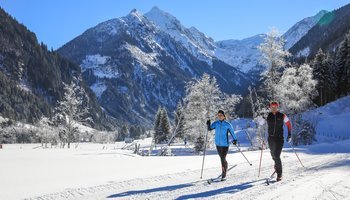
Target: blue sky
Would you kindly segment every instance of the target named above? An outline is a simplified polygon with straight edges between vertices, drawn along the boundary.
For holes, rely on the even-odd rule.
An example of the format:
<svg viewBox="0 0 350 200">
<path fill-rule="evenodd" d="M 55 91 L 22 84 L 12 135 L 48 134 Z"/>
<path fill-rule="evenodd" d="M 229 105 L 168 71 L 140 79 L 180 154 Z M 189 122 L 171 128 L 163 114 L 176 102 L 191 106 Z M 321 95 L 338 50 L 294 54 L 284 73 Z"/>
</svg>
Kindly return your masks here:
<svg viewBox="0 0 350 200">
<path fill-rule="evenodd" d="M 35 33 L 40 41 L 55 49 L 61 46 L 75 37 L 79 35 L 87 29 L 94 26 L 103 21 L 127 15 L 134 8 L 145 14 L 155 5 L 175 16 L 187 27 L 194 26 L 201 31 L 215 40 L 234 39 L 240 39 L 267 32 L 272 27 L 276 27 L 284 32 L 298 21 L 304 18 L 315 14 L 322 9 L 329 10 L 333 10 L 350 3 L 350 0 L 295 0 L 291 1 L 283 0 L 174 0 L 0 0 L 0 6 Z"/>
</svg>

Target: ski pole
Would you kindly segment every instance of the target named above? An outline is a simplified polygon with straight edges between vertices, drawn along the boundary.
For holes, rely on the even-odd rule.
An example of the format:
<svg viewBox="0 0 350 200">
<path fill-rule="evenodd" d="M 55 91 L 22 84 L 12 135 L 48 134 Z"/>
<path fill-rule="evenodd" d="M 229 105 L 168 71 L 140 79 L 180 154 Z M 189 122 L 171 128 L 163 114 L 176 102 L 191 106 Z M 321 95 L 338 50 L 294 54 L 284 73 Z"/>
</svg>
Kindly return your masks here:
<svg viewBox="0 0 350 200">
<path fill-rule="evenodd" d="M 296 151 L 295 150 L 293 145 L 289 142 L 287 142 L 293 150 L 300 163 L 303 168 L 305 168 L 305 167 L 302 163 Z"/>
<path fill-rule="evenodd" d="M 259 168 L 258 177 L 260 177 L 261 167 L 262 162 L 262 158 L 264 146 L 264 141 L 262 141 L 261 154 L 260 155 Z"/>
<path fill-rule="evenodd" d="M 207 139 L 208 133 L 209 132 L 207 128 L 206 134 L 204 148 L 203 157 L 202 164 L 201 175 L 200 179 L 202 179 L 204 164 L 206 152 Z"/>
<path fill-rule="evenodd" d="M 236 145 L 235 145 L 239 151 L 250 165 L 251 167 L 252 165 L 253 164 L 249 162 L 249 161 L 243 153 L 240 148 Z"/>
</svg>

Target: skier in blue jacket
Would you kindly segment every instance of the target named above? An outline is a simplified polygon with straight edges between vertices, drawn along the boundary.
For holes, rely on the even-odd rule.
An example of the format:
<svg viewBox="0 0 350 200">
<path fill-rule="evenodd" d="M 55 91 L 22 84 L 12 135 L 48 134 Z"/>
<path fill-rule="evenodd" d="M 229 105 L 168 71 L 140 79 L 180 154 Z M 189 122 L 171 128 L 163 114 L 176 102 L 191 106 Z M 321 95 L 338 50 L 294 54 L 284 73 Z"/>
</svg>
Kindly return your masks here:
<svg viewBox="0 0 350 200">
<path fill-rule="evenodd" d="M 229 122 L 226 121 L 226 117 L 224 111 L 220 110 L 219 110 L 217 114 L 219 120 L 216 121 L 211 124 L 210 120 L 207 121 L 208 130 L 212 130 L 215 129 L 215 142 L 217 150 L 221 160 L 222 172 L 222 176 L 223 180 L 226 176 L 227 168 L 228 168 L 228 164 L 226 160 L 226 155 L 227 155 L 230 143 L 228 134 L 230 133 L 233 138 L 233 142 L 232 142 L 235 146 L 237 143 L 237 138 L 232 126 Z"/>
</svg>

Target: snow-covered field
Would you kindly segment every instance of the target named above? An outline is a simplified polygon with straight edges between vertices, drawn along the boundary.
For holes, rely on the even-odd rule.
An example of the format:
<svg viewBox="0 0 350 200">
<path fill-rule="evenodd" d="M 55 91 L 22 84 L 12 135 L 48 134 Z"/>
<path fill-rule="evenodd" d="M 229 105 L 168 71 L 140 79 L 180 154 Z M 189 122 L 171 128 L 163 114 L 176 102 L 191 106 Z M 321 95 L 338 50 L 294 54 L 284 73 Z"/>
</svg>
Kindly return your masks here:
<svg viewBox="0 0 350 200">
<path fill-rule="evenodd" d="M 317 119 L 317 144 L 309 146 L 300 146 L 296 149 L 299 156 L 306 168 L 302 168 L 291 148 L 286 144 L 282 154 L 282 158 L 284 174 L 282 182 L 265 185 L 265 179 L 273 172 L 273 163 L 268 149 L 263 152 L 263 160 L 261 176 L 257 178 L 260 151 L 244 151 L 247 158 L 252 162 L 254 166 L 249 166 L 242 155 L 232 145 L 227 159 L 230 165 L 238 164 L 228 174 L 227 181 L 215 183 L 208 185 L 205 180 L 218 176 L 220 172 L 220 162 L 215 150 L 209 150 L 205 160 L 204 179 L 200 179 L 202 156 L 193 154 L 191 149 L 180 143 L 172 146 L 173 151 L 177 156 L 164 157 L 156 156 L 142 156 L 136 155 L 126 147 L 135 145 L 122 142 L 111 144 L 91 144 L 87 143 L 79 144 L 77 148 L 65 149 L 54 148 L 42 149 L 40 144 L 5 144 L 0 151 L 0 199 L 10 200 L 15 199 L 115 199 L 245 199 L 350 199 L 350 150 L 349 129 L 350 97 L 345 97 L 323 107 L 308 112 L 303 115 L 311 120 Z M 243 143 L 241 149 L 246 150 L 249 145 L 244 132 L 238 130 L 246 127 L 252 121 L 245 119 L 238 119 L 233 121 L 234 127 L 237 131 L 239 141 Z M 150 138 L 138 141 L 142 151 L 146 153 L 151 143 Z M 320 133 L 327 130 L 333 137 Z"/>
<path fill-rule="evenodd" d="M 122 144 L 82 144 L 76 149 L 50 149 L 32 148 L 38 145 L 5 145 L 4 149 L 0 150 L 0 189 L 0 199 L 21 199 L 25 198 L 42 199 L 111 199 L 115 198 L 128 199 L 187 199 L 191 198 L 248 199 L 350 199 L 350 140 L 329 144 L 319 144 L 307 147 L 298 147 L 298 153 L 307 169 L 301 167 L 295 155 L 291 149 L 285 148 L 282 154 L 284 169 L 284 178 L 282 182 L 266 186 L 263 179 L 271 174 L 273 165 L 268 150 L 264 151 L 262 174 L 260 178 L 257 177 L 258 171 L 259 151 L 244 153 L 253 164 L 252 168 L 248 165 L 241 154 L 232 147 L 228 159 L 229 164 L 237 164 L 236 168 L 229 172 L 227 181 L 208 185 L 205 180 L 212 177 L 216 177 L 220 172 L 219 157 L 213 154 L 206 156 L 204 176 L 201 181 L 200 174 L 202 157 L 193 155 L 183 156 L 160 157 L 156 156 L 144 157 L 133 154 L 128 150 L 121 150 Z"/>
</svg>

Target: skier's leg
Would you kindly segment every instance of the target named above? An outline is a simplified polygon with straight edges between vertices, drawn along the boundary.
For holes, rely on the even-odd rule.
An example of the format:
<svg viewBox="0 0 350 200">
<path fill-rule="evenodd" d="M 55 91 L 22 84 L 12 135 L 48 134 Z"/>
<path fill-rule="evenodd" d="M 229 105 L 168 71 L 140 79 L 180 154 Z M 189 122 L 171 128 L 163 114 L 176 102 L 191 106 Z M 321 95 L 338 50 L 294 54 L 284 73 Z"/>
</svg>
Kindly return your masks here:
<svg viewBox="0 0 350 200">
<path fill-rule="evenodd" d="M 222 178 L 225 178 L 226 176 L 227 169 L 228 167 L 228 163 L 226 159 L 226 158 L 228 151 L 229 147 L 222 147 L 223 151 L 222 149 L 222 157 L 223 161 L 222 161 L 224 165 L 223 166 L 223 174 Z"/>
<path fill-rule="evenodd" d="M 280 157 L 284 142 L 284 140 L 282 139 L 280 139 L 276 141 L 276 145 L 275 156 L 276 160 L 275 161 L 276 166 L 277 178 L 279 178 L 279 180 L 282 176 L 282 164 L 281 159 Z"/>
<path fill-rule="evenodd" d="M 275 155 L 276 147 L 276 143 L 274 139 L 275 138 L 269 137 L 268 138 L 268 142 L 270 150 L 270 153 L 272 158 L 275 162 L 275 166 L 274 166 L 276 169 L 276 160 Z"/>
<path fill-rule="evenodd" d="M 216 146 L 217 148 L 218 153 L 220 157 L 221 165 L 222 169 L 222 173 L 224 173 L 225 165 L 225 161 L 224 152 L 225 154 L 224 149 L 224 147 L 218 146 Z"/>
<path fill-rule="evenodd" d="M 222 155 L 223 153 L 222 152 L 223 150 L 221 146 L 216 146 L 218 154 L 220 158 L 221 164 L 223 167 L 223 162 Z"/>
</svg>

